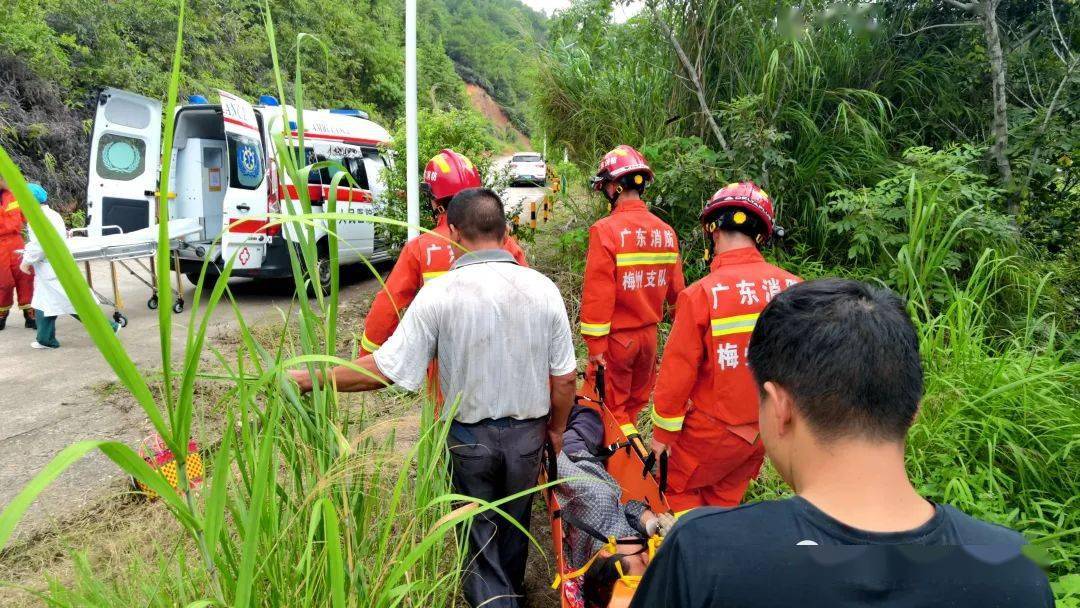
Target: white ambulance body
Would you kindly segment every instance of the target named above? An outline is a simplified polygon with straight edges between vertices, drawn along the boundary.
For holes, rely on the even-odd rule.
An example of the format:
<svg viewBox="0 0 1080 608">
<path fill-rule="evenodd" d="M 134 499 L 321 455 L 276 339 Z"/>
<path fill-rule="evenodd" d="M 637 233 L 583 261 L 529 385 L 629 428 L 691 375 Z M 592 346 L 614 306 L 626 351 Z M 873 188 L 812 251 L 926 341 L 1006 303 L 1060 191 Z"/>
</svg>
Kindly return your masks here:
<svg viewBox="0 0 1080 608">
<path fill-rule="evenodd" d="M 237 96 L 220 91 L 221 104 L 211 105 L 203 98 L 177 108 L 171 158 L 169 220 L 198 219 L 203 230 L 184 239 L 177 252 L 182 273 L 195 280 L 207 256 L 211 257 L 211 274 L 235 255 L 233 276 L 279 278 L 293 275 L 287 247 L 296 242 L 297 225 L 272 225 L 268 214 L 287 212 L 286 190 L 299 211 L 296 185 L 279 183 L 279 162 L 271 134 L 282 132 L 283 121 L 288 121 L 289 146 L 297 146 L 297 111 L 264 95 L 260 105 L 252 105 Z M 157 222 L 155 193 L 159 188 L 159 163 L 162 132 L 160 102 L 118 89 L 106 89 L 100 96 L 92 135 L 87 200 L 90 237 L 139 230 Z M 388 131 L 356 110 L 309 110 L 303 112 L 305 165 L 324 160 L 337 160 L 351 174 L 358 188 L 343 180 L 337 190 L 337 211 L 379 215 L 377 203 L 385 189 L 384 173 L 389 161 L 380 147 L 391 140 Z M 347 264 L 366 258 L 373 262 L 391 258 L 391 250 L 376 240 L 373 223 L 357 221 L 337 223 L 340 263 Z M 330 182 L 337 169 L 312 171 L 308 188 L 314 212 L 323 211 L 329 198 Z M 316 227 L 321 279 L 329 281 L 327 232 L 325 221 Z"/>
</svg>

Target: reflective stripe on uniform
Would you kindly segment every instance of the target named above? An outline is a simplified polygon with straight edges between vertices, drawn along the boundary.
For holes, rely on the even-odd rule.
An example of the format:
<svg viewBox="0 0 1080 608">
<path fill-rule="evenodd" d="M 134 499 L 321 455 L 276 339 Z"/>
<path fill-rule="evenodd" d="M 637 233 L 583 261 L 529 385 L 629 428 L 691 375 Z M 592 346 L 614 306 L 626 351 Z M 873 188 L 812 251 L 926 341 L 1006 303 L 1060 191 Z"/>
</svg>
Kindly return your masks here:
<svg viewBox="0 0 1080 608">
<path fill-rule="evenodd" d="M 375 343 L 370 340 L 366 335 L 366 333 L 363 333 L 361 339 L 361 347 L 370 353 L 373 353 L 380 348 L 381 345 Z"/>
<path fill-rule="evenodd" d="M 422 275 L 425 282 L 443 275 L 448 271 L 433 271 L 431 272 L 426 272 Z"/>
<path fill-rule="evenodd" d="M 654 406 L 651 416 L 654 426 L 670 432 L 680 432 L 683 426 L 684 416 L 672 417 L 664 417 L 658 414 Z"/>
<path fill-rule="evenodd" d="M 748 333 L 752 332 L 760 313 L 747 314 L 721 318 L 715 318 L 711 320 L 712 336 L 720 336 L 741 333 Z"/>
<path fill-rule="evenodd" d="M 633 252 L 631 253 L 620 253 L 616 254 L 616 266 L 621 267 L 625 266 L 675 264 L 678 258 L 678 253 L 674 252 Z"/>
<path fill-rule="evenodd" d="M 634 435 L 639 434 L 634 424 L 630 423 L 620 425 L 620 429 L 623 434 L 628 438 Z"/>
<path fill-rule="evenodd" d="M 610 333 L 611 325 L 610 323 L 602 324 L 597 324 L 582 322 L 580 324 L 580 331 L 582 335 L 597 337 L 607 336 Z"/>
</svg>

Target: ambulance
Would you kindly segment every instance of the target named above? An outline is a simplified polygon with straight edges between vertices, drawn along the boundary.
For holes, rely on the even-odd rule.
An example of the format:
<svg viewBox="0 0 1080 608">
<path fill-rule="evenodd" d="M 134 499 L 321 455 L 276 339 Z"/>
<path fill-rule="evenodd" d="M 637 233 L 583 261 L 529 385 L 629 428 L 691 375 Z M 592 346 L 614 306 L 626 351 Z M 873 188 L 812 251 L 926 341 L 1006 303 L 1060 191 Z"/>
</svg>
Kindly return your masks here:
<svg viewBox="0 0 1080 608">
<path fill-rule="evenodd" d="M 207 257 L 211 261 L 208 271 L 213 276 L 235 255 L 232 277 L 284 278 L 293 276 L 288 248 L 297 244 L 299 225 L 275 225 L 269 215 L 299 209 L 297 187 L 284 176 L 271 135 L 288 130 L 287 144 L 295 150 L 298 124 L 297 110 L 265 95 L 254 105 L 236 95 L 220 90 L 218 105 L 196 94 L 176 110 L 171 154 L 168 218 L 157 218 L 162 132 L 162 106 L 159 101 L 110 87 L 99 95 L 92 135 L 87 193 L 89 237 L 138 232 L 160 221 L 197 223 L 197 230 L 179 240 L 175 246 L 177 270 L 195 282 Z M 337 212 L 378 215 L 390 160 L 384 149 L 391 135 L 362 111 L 351 109 L 304 110 L 304 166 L 331 159 L 341 164 L 309 173 L 308 190 L 314 213 L 326 210 L 334 174 L 344 169 L 356 183 L 342 181 L 337 189 Z M 341 264 L 392 259 L 394 251 L 377 237 L 373 223 L 361 221 L 337 222 L 339 258 Z M 325 289 L 330 281 L 328 227 L 321 221 L 316 228 L 320 281 Z"/>
</svg>

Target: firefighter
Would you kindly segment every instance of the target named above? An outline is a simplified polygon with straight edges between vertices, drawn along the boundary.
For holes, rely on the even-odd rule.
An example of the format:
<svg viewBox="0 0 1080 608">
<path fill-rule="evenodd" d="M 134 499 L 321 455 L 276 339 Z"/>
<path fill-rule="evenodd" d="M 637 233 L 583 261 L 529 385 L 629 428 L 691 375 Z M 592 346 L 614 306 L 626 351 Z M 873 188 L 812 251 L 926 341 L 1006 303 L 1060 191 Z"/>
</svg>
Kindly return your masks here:
<svg viewBox="0 0 1080 608">
<path fill-rule="evenodd" d="M 483 186 L 478 171 L 468 158 L 449 149 L 444 149 L 426 164 L 422 191 L 429 197 L 437 223 L 432 233 L 424 233 L 405 244 L 393 269 L 385 281 L 385 288 L 378 292 L 366 318 L 361 343 L 361 356 L 373 353 L 394 332 L 405 309 L 412 301 L 424 283 L 447 272 L 460 253 L 449 239 L 449 230 L 445 214 L 446 208 L 453 196 L 465 189 Z M 511 253 L 520 265 L 527 266 L 524 252 L 512 237 L 507 237 L 503 248 Z"/>
<path fill-rule="evenodd" d="M 672 329 L 666 346 L 653 399 L 653 451 L 657 456 L 669 452 L 668 504 L 677 512 L 700 506 L 735 506 L 741 501 L 750 480 L 758 474 L 765 453 L 758 435 L 758 393 L 746 361 L 749 339 L 759 313 L 780 292 L 801 279 L 766 262 L 759 251 L 774 232 L 773 206 L 767 194 L 750 181 L 726 185 L 711 197 L 699 217 L 704 228 L 711 272 L 679 295 Z"/>
<path fill-rule="evenodd" d="M 629 436 L 636 432 L 632 426 L 648 400 L 656 377 L 657 323 L 662 320 L 664 303 L 673 304 L 685 286 L 676 231 L 650 212 L 641 197 L 654 175 L 643 156 L 631 146 L 621 145 L 605 154 L 592 181 L 593 188 L 603 194 L 611 205 L 611 213 L 590 227 L 580 315 L 580 330 L 588 349 L 588 375 L 593 378 L 598 365 L 605 368 L 605 404 Z"/>
<path fill-rule="evenodd" d="M 25 245 L 23 238 L 26 223 L 15 196 L 7 187 L 6 183 L 0 180 L 0 331 L 5 328 L 10 311 L 16 301 L 23 314 L 25 329 L 37 329 L 31 304 L 33 292 L 33 275 L 24 273 L 19 269 L 21 262 L 21 255 L 15 252 L 23 249 Z"/>
</svg>

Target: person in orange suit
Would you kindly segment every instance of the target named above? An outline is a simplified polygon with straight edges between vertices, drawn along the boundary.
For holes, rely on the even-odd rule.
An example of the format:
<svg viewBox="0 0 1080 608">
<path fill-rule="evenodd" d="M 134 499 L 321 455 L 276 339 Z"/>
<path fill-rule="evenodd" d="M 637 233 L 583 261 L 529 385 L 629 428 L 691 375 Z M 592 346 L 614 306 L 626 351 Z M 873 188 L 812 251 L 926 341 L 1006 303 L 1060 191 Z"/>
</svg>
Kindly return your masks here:
<svg viewBox="0 0 1080 608">
<path fill-rule="evenodd" d="M 758 248 L 766 243 L 774 231 L 773 206 L 767 194 L 751 182 L 729 184 L 713 195 L 700 215 L 707 239 L 712 272 L 679 294 L 672 330 L 667 342 L 653 399 L 653 428 L 652 451 L 658 456 L 669 452 L 668 503 L 677 512 L 700 506 L 735 506 L 741 501 L 750 481 L 758 474 L 765 453 L 758 433 L 758 392 L 746 360 L 748 343 L 760 311 L 779 293 L 801 279 L 765 261 Z"/>
<path fill-rule="evenodd" d="M 460 253 L 451 242 L 445 212 L 447 205 L 454 195 L 463 190 L 483 186 L 478 171 L 468 158 L 449 149 L 444 149 L 427 163 L 424 172 L 423 192 L 429 197 L 437 224 L 431 233 L 425 233 L 406 243 L 385 283 L 385 288 L 378 292 L 366 318 L 361 343 L 361 356 L 375 352 L 395 330 L 404 311 L 413 300 L 424 283 L 445 274 Z M 504 246 L 521 266 L 527 266 L 524 252 L 513 237 L 508 237 Z"/>
<path fill-rule="evenodd" d="M 19 308 L 23 311 L 24 328 L 37 329 L 31 302 L 33 293 L 33 275 L 20 271 L 21 254 L 15 253 L 25 248 L 23 233 L 26 227 L 26 223 L 18 203 L 13 193 L 8 190 L 6 183 L 0 180 L 0 330 L 5 329 L 9 312 L 17 300 Z"/>
<path fill-rule="evenodd" d="M 649 211 L 641 197 L 654 175 L 643 156 L 631 146 L 621 145 L 604 155 L 592 184 L 611 202 L 612 212 L 590 227 L 580 315 L 580 330 L 588 349 L 589 361 L 588 375 L 593 378 L 598 365 L 605 368 L 605 404 L 629 436 L 636 432 L 633 426 L 639 413 L 647 403 L 656 377 L 657 325 L 662 319 L 664 303 L 673 304 L 685 285 L 676 233 L 671 227 Z"/>
</svg>

